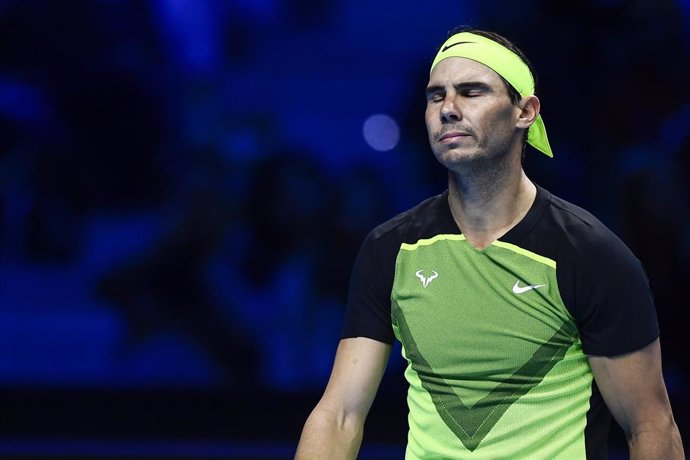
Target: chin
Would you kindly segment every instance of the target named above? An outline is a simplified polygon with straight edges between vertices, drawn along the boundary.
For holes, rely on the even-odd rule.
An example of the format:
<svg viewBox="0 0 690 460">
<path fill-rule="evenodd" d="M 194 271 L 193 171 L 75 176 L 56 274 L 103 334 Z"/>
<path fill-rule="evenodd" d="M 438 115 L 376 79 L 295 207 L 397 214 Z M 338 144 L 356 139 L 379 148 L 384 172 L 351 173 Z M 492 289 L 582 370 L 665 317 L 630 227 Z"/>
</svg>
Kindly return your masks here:
<svg viewBox="0 0 690 460">
<path fill-rule="evenodd" d="M 479 151 L 459 151 L 454 149 L 440 152 L 435 152 L 435 155 L 438 161 L 450 170 L 452 165 L 459 165 L 472 163 L 482 157 Z"/>
<path fill-rule="evenodd" d="M 494 173 L 498 170 L 503 169 L 502 164 L 505 158 L 500 156 L 492 157 L 482 151 L 474 151 L 470 152 L 465 152 L 461 153 L 447 152 L 441 156 L 437 156 L 438 161 L 448 170 L 458 175 L 469 176 L 484 175 L 490 173 Z"/>
</svg>

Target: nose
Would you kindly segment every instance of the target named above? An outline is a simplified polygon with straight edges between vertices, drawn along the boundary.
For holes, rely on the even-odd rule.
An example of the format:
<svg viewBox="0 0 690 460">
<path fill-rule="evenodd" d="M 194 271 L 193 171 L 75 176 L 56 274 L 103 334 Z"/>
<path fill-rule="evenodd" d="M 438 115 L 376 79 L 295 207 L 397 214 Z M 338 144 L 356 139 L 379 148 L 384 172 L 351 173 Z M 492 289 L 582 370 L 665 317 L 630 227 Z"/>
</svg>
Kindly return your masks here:
<svg viewBox="0 0 690 460">
<path fill-rule="evenodd" d="M 458 121 L 462 119 L 462 113 L 457 103 L 455 98 L 451 95 L 447 95 L 443 102 L 440 112 L 440 118 L 443 123 L 453 122 Z"/>
</svg>

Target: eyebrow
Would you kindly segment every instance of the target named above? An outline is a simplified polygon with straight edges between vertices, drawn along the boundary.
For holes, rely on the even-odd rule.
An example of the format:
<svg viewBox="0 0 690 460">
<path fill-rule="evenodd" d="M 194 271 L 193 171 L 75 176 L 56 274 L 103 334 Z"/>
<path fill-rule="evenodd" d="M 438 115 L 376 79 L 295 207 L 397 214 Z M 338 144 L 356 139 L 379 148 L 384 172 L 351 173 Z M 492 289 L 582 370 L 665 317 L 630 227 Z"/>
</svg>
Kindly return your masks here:
<svg viewBox="0 0 690 460">
<path fill-rule="evenodd" d="M 470 81 L 456 84 L 452 85 L 458 92 L 471 90 L 490 91 L 491 87 L 487 84 L 483 82 L 477 81 Z M 426 96 L 445 92 L 445 87 L 440 85 L 431 85 L 426 88 Z"/>
</svg>

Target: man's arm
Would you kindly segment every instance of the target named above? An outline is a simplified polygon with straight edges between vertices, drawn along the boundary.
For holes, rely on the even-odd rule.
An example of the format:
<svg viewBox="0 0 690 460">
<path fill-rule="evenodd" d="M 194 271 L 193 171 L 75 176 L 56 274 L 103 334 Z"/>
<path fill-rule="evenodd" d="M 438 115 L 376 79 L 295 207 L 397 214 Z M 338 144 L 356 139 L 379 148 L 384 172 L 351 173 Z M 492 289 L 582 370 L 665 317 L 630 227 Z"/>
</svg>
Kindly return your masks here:
<svg viewBox="0 0 690 460">
<path fill-rule="evenodd" d="M 337 350 L 332 372 L 323 396 L 307 420 L 303 429 L 295 458 L 307 460 L 328 459 L 355 459 L 361 443 L 365 419 L 373 401 L 385 369 L 392 346 L 366 337 L 342 339 Z"/>
<path fill-rule="evenodd" d="M 649 345 L 634 352 L 612 357 L 589 356 L 589 360 L 595 380 L 606 404 L 615 419 L 625 432 L 629 447 L 631 460 L 654 459 L 684 459 L 683 447 L 679 432 L 674 420 L 662 373 L 659 339 Z"/>
</svg>

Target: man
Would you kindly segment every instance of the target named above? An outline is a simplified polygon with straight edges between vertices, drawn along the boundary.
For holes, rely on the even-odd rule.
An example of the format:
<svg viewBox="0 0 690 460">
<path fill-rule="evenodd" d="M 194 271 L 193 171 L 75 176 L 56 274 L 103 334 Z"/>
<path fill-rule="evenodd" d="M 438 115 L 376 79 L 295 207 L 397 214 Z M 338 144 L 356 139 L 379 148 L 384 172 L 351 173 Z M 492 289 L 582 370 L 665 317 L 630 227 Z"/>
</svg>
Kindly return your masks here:
<svg viewBox="0 0 690 460">
<path fill-rule="evenodd" d="M 502 36 L 477 30 L 453 34 L 441 47 L 433 63 L 427 88 L 426 123 L 431 147 L 438 161 L 449 170 L 449 189 L 372 230 L 364 242 L 354 266 L 343 335 L 325 393 L 305 424 L 296 455 L 298 459 L 355 458 L 360 447 L 365 419 L 381 379 L 394 338 L 401 340 L 408 382 L 409 430 L 406 458 L 543 459 L 605 458 L 610 414 L 626 432 L 632 459 L 682 459 L 683 450 L 662 377 L 656 313 L 646 277 L 640 263 L 622 242 L 589 213 L 558 198 L 529 181 L 522 168 L 521 157 L 525 142 L 551 157 L 532 72 L 524 55 Z"/>
</svg>

